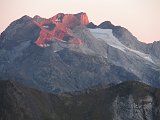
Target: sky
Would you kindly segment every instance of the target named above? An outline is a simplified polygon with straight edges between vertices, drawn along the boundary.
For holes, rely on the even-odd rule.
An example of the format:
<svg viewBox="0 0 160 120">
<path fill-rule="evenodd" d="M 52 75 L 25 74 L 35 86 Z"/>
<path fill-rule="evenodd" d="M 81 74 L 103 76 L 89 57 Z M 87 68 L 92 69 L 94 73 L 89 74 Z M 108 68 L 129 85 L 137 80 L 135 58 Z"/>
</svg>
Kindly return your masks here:
<svg viewBox="0 0 160 120">
<path fill-rule="evenodd" d="M 148 43 L 152 43 L 151 42 L 160 40 L 160 0 L 0 0 L 0 9 L 1 13 L 0 22 L 0 33 L 5 30 L 6 27 L 13 21 L 23 16 L 24 15 L 28 15 L 32 17 L 35 15 L 39 15 L 42 17 L 49 18 L 60 12 L 65 13 L 73 13 L 86 12 L 88 16 L 90 21 L 94 22 L 95 24 L 99 24 L 104 21 L 111 21 L 114 25 L 118 25 L 122 26 L 126 28 L 135 36 L 141 41 Z"/>
</svg>

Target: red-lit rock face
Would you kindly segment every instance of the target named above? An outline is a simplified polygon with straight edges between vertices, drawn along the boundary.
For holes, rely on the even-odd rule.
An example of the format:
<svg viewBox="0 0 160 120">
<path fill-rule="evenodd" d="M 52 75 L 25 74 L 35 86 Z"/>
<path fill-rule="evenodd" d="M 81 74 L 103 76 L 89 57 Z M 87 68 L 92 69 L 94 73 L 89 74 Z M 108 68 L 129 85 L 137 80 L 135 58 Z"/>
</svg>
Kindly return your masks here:
<svg viewBox="0 0 160 120">
<path fill-rule="evenodd" d="M 36 24 L 41 28 L 40 36 L 39 37 L 36 41 L 35 43 L 40 46 L 41 46 L 47 42 L 48 41 L 50 41 L 54 39 L 54 40 L 61 41 L 63 40 L 64 36 L 68 35 L 67 28 L 61 23 L 52 23 L 52 24 L 56 26 L 52 29 L 54 30 L 50 30 L 46 29 L 50 26 L 44 26 L 44 25 L 49 23 L 49 22 L 51 23 L 51 21 L 45 20 L 39 23 L 35 21 L 33 22 Z"/>
<path fill-rule="evenodd" d="M 81 25 L 79 24 L 86 25 L 89 23 L 88 16 L 87 17 L 86 13 L 71 14 L 66 14 L 60 13 L 56 15 L 49 19 L 53 22 L 57 21 L 55 22 L 61 22 L 62 23 L 67 27 L 72 29 L 73 28 L 76 26 Z"/>
<path fill-rule="evenodd" d="M 76 26 L 80 25 L 80 22 L 77 18 L 77 17 L 71 14 L 68 14 L 64 16 L 62 22 L 63 24 L 67 26 L 67 27 L 72 29 L 73 28 Z"/>
<path fill-rule="evenodd" d="M 40 27 L 41 29 L 39 38 L 37 39 L 35 43 L 40 46 L 42 46 L 49 41 L 55 40 L 59 41 L 63 41 L 66 36 L 71 36 L 71 39 L 67 42 L 71 44 L 83 45 L 83 41 L 82 40 L 71 35 L 69 34 L 71 33 L 67 32 L 76 26 L 83 25 L 87 25 L 89 23 L 87 15 L 85 13 L 73 14 L 66 14 L 60 13 L 48 19 L 42 18 L 39 16 L 35 16 L 33 19 L 34 23 Z"/>
<path fill-rule="evenodd" d="M 88 17 L 86 13 L 79 13 L 74 15 L 80 20 L 81 24 L 85 25 L 89 24 L 89 22 Z"/>
</svg>

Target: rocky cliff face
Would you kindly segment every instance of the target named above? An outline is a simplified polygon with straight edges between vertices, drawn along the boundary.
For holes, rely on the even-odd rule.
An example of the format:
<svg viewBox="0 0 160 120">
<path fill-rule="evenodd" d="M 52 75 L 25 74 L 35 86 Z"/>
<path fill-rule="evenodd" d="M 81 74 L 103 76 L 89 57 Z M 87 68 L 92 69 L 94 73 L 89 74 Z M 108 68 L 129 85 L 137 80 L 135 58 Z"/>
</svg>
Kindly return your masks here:
<svg viewBox="0 0 160 120">
<path fill-rule="evenodd" d="M 136 50 L 143 52 L 147 54 L 149 54 L 159 59 L 159 55 L 160 56 L 158 53 L 159 49 L 159 43 L 160 43 L 159 41 L 147 44 L 139 41 L 130 31 L 125 28 L 120 26 L 116 26 L 114 25 L 109 21 L 105 21 L 98 25 L 93 24 L 95 23 L 90 22 L 87 26 L 89 28 L 94 29 L 98 28 L 103 29 L 112 29 L 113 34 L 121 43 L 130 48 Z"/>
<path fill-rule="evenodd" d="M 32 21 L 38 26 L 41 28 L 40 36 L 39 37 L 36 41 L 36 44 L 42 47 L 49 45 L 48 43 L 53 42 L 54 40 L 66 42 L 73 44 L 82 44 L 83 41 L 78 38 L 72 34 L 72 33 L 70 29 L 76 28 L 74 27 L 82 25 L 87 25 L 89 23 L 88 18 L 86 14 L 87 13 L 70 14 L 66 14 L 60 13 L 48 19 L 45 19 L 38 16 L 35 16 Z"/>
<path fill-rule="evenodd" d="M 48 19 L 37 16 L 33 17 L 25 16 L 15 21 L 1 34 L 0 39 L 0 78 L 5 80 L 12 79 L 16 80 L 21 83 L 46 91 L 59 93 L 60 92 L 71 92 L 79 90 L 79 91 L 97 85 L 102 84 L 107 87 L 110 84 L 117 84 L 124 81 L 131 80 L 137 80 L 158 87 L 160 86 L 160 59 L 156 57 L 157 53 L 151 53 L 146 50 L 149 45 L 139 42 L 126 28 L 115 26 L 109 21 L 104 22 L 98 26 L 90 23 L 93 28 L 86 28 L 89 24 L 88 18 L 85 13 L 71 14 L 66 14 L 60 13 Z"/>
<path fill-rule="evenodd" d="M 60 13 L 48 19 L 37 16 L 33 17 L 25 16 L 13 22 L 0 36 L 0 120 L 107 120 L 159 120 L 160 116 L 160 65 L 159 42 L 155 42 L 150 44 L 146 44 L 139 41 L 125 28 L 113 25 L 110 21 L 105 21 L 99 25 L 89 22 L 87 15 L 85 13 L 71 14 L 66 14 Z M 151 85 L 151 87 L 144 84 L 145 83 Z M 9 80 L 17 80 L 15 81 L 7 81 Z"/>
<path fill-rule="evenodd" d="M 21 83 L 26 84 L 30 86 L 38 88 L 42 90 L 53 92 L 59 92 L 81 90 L 98 84 L 102 84 L 107 85 L 108 83 L 119 82 L 118 80 L 122 80 L 123 81 L 126 79 L 135 80 L 133 79 L 138 79 L 138 77 L 122 68 L 109 63 L 103 58 L 94 56 L 90 56 L 65 49 L 54 53 L 52 49 L 44 49 L 33 45 L 33 46 L 25 50 L 24 51 L 23 55 L 25 55 L 24 59 L 19 58 L 15 58 L 14 63 L 13 65 L 9 63 L 4 63 L 4 65 L 7 65 L 7 72 L 4 67 L 2 72 L 1 70 L 1 77 L 8 79 L 10 78 L 15 79 Z M 11 76 L 6 76 L 9 75 Z"/>
<path fill-rule="evenodd" d="M 105 120 L 103 119 L 112 120 L 159 120 L 160 114 L 159 109 L 160 111 L 160 90 L 148 86 L 142 83 L 129 81 L 115 86 L 104 89 L 95 87 L 89 90 L 85 90 L 81 92 L 69 94 L 68 93 L 56 95 L 52 94 L 43 93 L 39 91 L 29 88 L 23 86 L 13 81 L 0 81 L 0 93 L 1 97 L 0 102 L 0 119 L 5 120 L 75 120 Z"/>
<path fill-rule="evenodd" d="M 147 51 L 148 53 L 152 54 L 156 57 L 160 59 L 160 41 L 156 41 L 158 42 L 155 42 L 148 44 Z"/>
</svg>

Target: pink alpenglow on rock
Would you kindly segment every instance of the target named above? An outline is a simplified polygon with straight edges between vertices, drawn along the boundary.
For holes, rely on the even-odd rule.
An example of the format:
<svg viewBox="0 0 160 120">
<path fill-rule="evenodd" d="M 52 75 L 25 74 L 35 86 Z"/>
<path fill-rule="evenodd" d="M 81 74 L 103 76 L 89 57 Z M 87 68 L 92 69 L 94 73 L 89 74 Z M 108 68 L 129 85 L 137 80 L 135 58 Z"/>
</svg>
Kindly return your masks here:
<svg viewBox="0 0 160 120">
<path fill-rule="evenodd" d="M 88 17 L 86 13 L 80 12 L 82 13 L 75 14 L 75 17 L 76 15 L 78 19 L 80 19 L 81 24 L 86 25 L 90 24 L 89 23 Z"/>
<path fill-rule="evenodd" d="M 58 14 L 48 19 L 42 18 L 41 17 L 37 15 L 33 18 L 33 22 L 38 26 L 40 27 L 41 31 L 40 30 L 40 35 L 36 41 L 35 43 L 39 46 L 43 47 L 44 43 L 45 45 L 47 41 L 52 41 L 53 39 L 60 42 L 63 41 L 65 37 L 70 36 L 70 38 L 67 42 L 70 44 L 83 45 L 84 41 L 80 39 L 70 34 L 72 33 L 68 31 L 70 31 L 77 26 L 83 25 L 87 25 L 89 23 L 88 16 L 87 17 L 86 13 L 71 14 L 67 14 L 59 13 Z"/>
</svg>

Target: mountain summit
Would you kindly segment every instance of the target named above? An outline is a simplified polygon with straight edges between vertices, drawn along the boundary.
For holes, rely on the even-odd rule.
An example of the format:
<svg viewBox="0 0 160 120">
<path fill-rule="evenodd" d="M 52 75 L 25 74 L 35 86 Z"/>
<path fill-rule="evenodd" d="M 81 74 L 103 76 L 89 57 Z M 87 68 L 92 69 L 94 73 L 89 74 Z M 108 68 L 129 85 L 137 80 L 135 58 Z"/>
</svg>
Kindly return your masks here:
<svg viewBox="0 0 160 120">
<path fill-rule="evenodd" d="M 66 41 L 70 43 L 77 44 L 83 44 L 83 41 L 76 37 L 71 34 L 73 33 L 70 33 L 69 29 L 72 29 L 77 26 L 82 25 L 87 25 L 89 23 L 88 19 L 88 15 L 87 17 L 86 13 L 70 14 L 66 14 L 60 13 L 48 19 L 45 19 L 38 16 L 36 16 L 33 18 L 33 22 L 41 28 L 40 36 L 39 37 L 36 42 L 38 44 L 36 45 L 43 46 L 48 45 L 47 42 L 49 42 L 53 40 L 53 39 L 66 42 Z"/>
<path fill-rule="evenodd" d="M 0 38 L 0 79 L 6 80 L 10 79 L 18 81 L 18 82 L 44 91 L 57 93 L 62 92 L 66 92 L 81 91 L 88 88 L 96 86 L 109 87 L 107 86 L 118 84 L 124 81 L 135 80 L 149 84 L 155 87 L 160 87 L 160 54 L 158 44 L 146 44 L 139 41 L 125 28 L 120 26 L 116 26 L 107 20 L 99 25 L 96 25 L 88 20 L 86 13 L 70 14 L 58 13 L 58 14 L 48 19 L 41 17 L 37 15 L 34 17 L 25 16 L 11 23 L 1 35 Z"/>
</svg>

